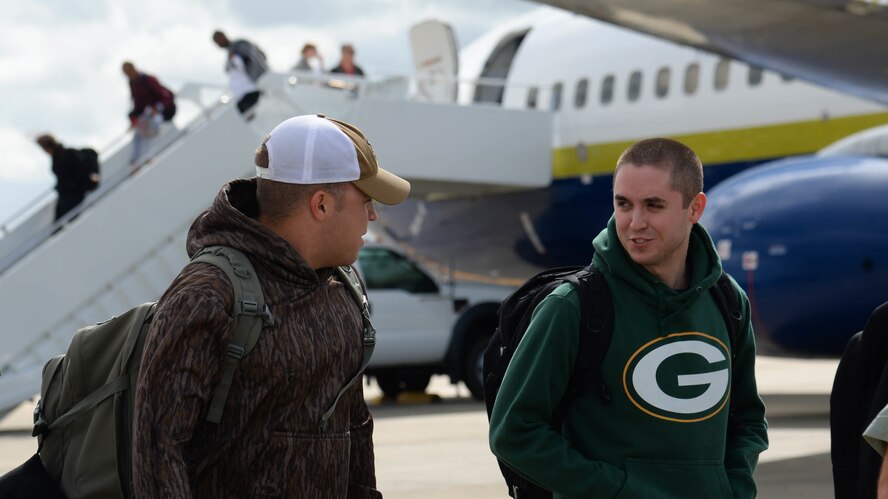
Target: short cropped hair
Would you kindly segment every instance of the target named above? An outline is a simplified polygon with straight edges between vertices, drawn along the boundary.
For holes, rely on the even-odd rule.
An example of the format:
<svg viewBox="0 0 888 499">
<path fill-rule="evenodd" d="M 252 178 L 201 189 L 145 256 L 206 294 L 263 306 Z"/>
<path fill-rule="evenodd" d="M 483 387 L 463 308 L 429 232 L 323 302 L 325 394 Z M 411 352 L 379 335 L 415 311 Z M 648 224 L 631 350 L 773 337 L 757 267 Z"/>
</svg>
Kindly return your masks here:
<svg viewBox="0 0 888 499">
<path fill-rule="evenodd" d="M 622 166 L 629 164 L 637 166 L 650 166 L 671 170 L 671 187 L 682 194 L 685 206 L 689 206 L 694 196 L 703 191 L 703 170 L 702 163 L 697 155 L 687 146 L 675 140 L 664 138 L 652 138 L 639 141 L 632 145 L 623 152 L 617 162 L 614 174 L 614 181 Z"/>
<path fill-rule="evenodd" d="M 303 184 L 294 184 L 257 178 L 257 199 L 260 215 L 272 221 L 283 221 L 299 210 L 312 195 L 319 190 L 324 190 L 332 194 L 334 201 L 334 206 L 337 210 L 341 209 L 341 202 L 340 195 L 345 183 Z M 262 168 L 268 168 L 269 164 L 268 150 L 264 143 L 255 150 L 255 164 Z"/>
</svg>

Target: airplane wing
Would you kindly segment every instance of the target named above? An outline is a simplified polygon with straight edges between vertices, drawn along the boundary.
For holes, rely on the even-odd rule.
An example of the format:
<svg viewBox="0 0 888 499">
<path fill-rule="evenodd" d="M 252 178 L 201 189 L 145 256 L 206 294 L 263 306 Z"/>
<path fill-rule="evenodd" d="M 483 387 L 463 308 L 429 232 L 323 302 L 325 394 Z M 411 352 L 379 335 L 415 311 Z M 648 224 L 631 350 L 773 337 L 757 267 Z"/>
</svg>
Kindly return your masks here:
<svg viewBox="0 0 888 499">
<path fill-rule="evenodd" d="M 663 38 L 717 53 L 755 65 L 883 103 L 888 103 L 888 0 L 710 0 L 539 0 L 540 2 Z"/>
</svg>

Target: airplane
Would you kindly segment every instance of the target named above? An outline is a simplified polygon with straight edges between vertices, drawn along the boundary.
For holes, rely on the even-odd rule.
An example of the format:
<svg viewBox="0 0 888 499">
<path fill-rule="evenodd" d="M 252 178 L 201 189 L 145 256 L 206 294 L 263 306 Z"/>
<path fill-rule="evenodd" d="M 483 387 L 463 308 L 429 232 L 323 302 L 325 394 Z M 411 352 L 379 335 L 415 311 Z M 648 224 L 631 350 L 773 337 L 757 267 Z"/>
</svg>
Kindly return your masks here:
<svg viewBox="0 0 888 499">
<path fill-rule="evenodd" d="M 888 18 L 888 0 L 746 0 L 740 3 L 723 0 L 635 0 L 631 2 L 616 0 L 539 0 L 540 2 L 665 39 L 789 74 L 793 76 L 878 102 L 888 103 L 888 87 L 884 84 L 888 66 L 882 47 L 888 45 L 886 22 Z"/>
<path fill-rule="evenodd" d="M 620 150 L 638 138 L 666 134 L 688 143 L 704 157 L 708 186 L 765 160 L 812 152 L 841 137 L 888 121 L 885 106 L 802 82 L 791 77 L 547 7 L 496 29 L 465 48 L 456 60 L 454 37 L 444 29 L 426 46 L 414 45 L 417 69 L 416 94 L 406 98 L 410 85 L 404 77 L 359 79 L 270 72 L 259 84 L 264 92 L 253 121 L 245 123 L 225 96 L 205 98 L 218 90 L 195 84 L 181 88 L 178 97 L 195 101 L 202 110 L 185 128 L 162 131 L 147 161 L 151 166 L 132 172 L 126 142 L 101 153 L 104 185 L 61 221 L 52 222 L 53 198 L 41 199 L 10 223 L 0 224 L 0 312 L 5 322 L 0 334 L 0 414 L 36 392 L 43 363 L 66 346 L 75 329 L 159 296 L 185 261 L 182 241 L 191 222 L 226 180 L 251 173 L 249 152 L 277 122 L 297 114 L 323 112 L 357 124 L 367 133 L 384 165 L 412 180 L 416 198 L 402 208 L 379 210 L 388 233 L 421 260 L 440 262 L 452 278 L 515 285 L 541 267 L 589 262 L 592 240 L 610 215 L 612 167 Z"/>
<path fill-rule="evenodd" d="M 752 300 L 756 330 L 771 351 L 835 355 L 842 353 L 847 338 L 862 328 L 872 310 L 888 299 L 885 253 L 888 243 L 884 236 L 888 221 L 882 195 L 888 188 L 888 128 L 878 127 L 844 139 L 815 155 L 757 167 L 709 191 L 710 207 L 702 221 L 721 247 L 724 267 L 744 286 Z M 877 102 L 888 103 L 888 88 L 885 84 L 888 62 L 881 50 L 888 42 L 888 3 L 884 0 L 837 0 L 823 3 L 809 0 L 753 0 L 739 4 L 717 0 L 686 0 L 621 2 L 612 0 L 541 0 L 547 4 L 560 7 L 610 23 L 755 64 Z"/>
<path fill-rule="evenodd" d="M 736 175 L 766 161 L 812 153 L 849 134 L 888 122 L 884 99 L 880 103 L 803 82 L 794 77 L 624 29 L 567 11 L 542 9 L 499 27 L 463 49 L 460 55 L 459 80 L 481 82 L 459 87 L 458 102 L 517 108 L 548 109 L 554 116 L 552 167 L 554 180 L 547 188 L 480 196 L 412 200 L 402 206 L 381 208 L 381 219 L 391 237 L 423 258 L 453 265 L 459 278 L 516 285 L 542 268 L 589 263 L 592 253 L 591 242 L 612 214 L 611 188 L 613 168 L 619 153 L 638 138 L 668 136 L 686 143 L 701 156 L 710 202 L 703 223 L 722 242 L 725 267 L 751 295 L 756 328 L 772 351 L 839 355 L 848 337 L 862 328 L 868 314 L 888 297 L 884 238 L 875 237 L 888 218 L 888 209 L 874 185 L 888 189 L 870 157 L 866 176 L 849 165 L 856 161 L 829 157 L 793 160 L 793 174 L 788 176 L 779 168 L 742 176 Z M 828 225 L 842 221 L 841 244 L 865 255 L 853 273 L 851 264 L 829 265 L 842 255 Z M 817 204 L 809 194 L 815 190 L 833 198 L 853 198 L 856 202 Z M 607 2 L 549 2 L 581 12 Z M 838 86 L 873 99 L 877 94 L 846 83 Z M 759 258 L 755 282 L 747 268 L 753 253 Z M 737 229 L 737 220 L 764 220 L 769 222 Z M 802 207 L 813 209 L 802 224 L 796 215 Z M 759 249 L 764 241 L 777 238 L 782 246 Z M 763 194 L 750 203 L 749 182 Z M 805 189 L 794 187 L 805 178 Z M 615 15 L 598 17 L 614 22 Z"/>
</svg>

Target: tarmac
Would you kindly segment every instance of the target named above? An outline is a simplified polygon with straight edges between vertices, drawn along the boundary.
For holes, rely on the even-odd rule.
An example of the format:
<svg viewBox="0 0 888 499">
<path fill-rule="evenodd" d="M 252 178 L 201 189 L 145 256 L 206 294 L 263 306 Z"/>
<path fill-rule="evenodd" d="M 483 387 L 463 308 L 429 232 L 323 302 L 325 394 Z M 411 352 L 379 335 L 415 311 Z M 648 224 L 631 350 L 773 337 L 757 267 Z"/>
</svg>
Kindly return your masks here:
<svg viewBox="0 0 888 499">
<path fill-rule="evenodd" d="M 450 384 L 447 377 L 433 377 L 427 392 L 436 395 L 432 403 L 380 403 L 380 390 L 372 383 L 365 385 L 365 394 L 375 418 L 374 436 L 378 487 L 387 499 L 429 499 L 457 497 L 479 499 L 508 497 L 496 461 L 487 446 L 487 419 L 483 403 L 472 400 L 465 386 Z M 761 455 L 756 475 L 760 499 L 816 499 L 833 497 L 832 473 L 829 452 L 829 394 L 838 360 L 834 359 L 796 359 L 759 356 L 757 360 L 758 385 L 768 411 L 770 449 Z M 36 451 L 36 440 L 30 436 L 34 401 L 27 401 L 0 422 L 0 475 L 22 463 Z"/>
</svg>

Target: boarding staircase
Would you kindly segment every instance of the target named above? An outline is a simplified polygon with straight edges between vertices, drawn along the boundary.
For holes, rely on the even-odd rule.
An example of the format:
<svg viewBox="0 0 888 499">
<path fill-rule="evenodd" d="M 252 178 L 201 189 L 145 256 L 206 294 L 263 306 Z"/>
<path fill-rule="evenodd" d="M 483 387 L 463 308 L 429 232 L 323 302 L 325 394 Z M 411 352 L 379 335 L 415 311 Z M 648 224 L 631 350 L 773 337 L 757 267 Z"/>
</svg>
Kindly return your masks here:
<svg viewBox="0 0 888 499">
<path fill-rule="evenodd" d="M 408 97 L 412 83 L 404 77 L 375 80 L 335 79 L 294 73 L 270 74 L 259 81 L 263 93 L 253 120 L 246 122 L 224 95 L 202 109 L 185 127 L 163 129 L 149 150 L 135 165 L 130 165 L 130 145 L 127 141 L 101 153 L 103 185 L 60 221 L 53 222 L 54 192 L 37 199 L 0 228 L 0 416 L 39 391 L 42 366 L 48 359 L 65 351 L 76 329 L 105 319 L 140 303 L 157 299 L 186 262 L 185 239 L 190 224 L 211 202 L 220 186 L 232 178 L 253 175 L 252 154 L 269 130 L 289 116 L 321 112 L 356 124 L 369 136 L 382 166 L 411 180 L 415 197 L 481 194 L 546 186 L 551 182 L 551 153 L 552 119 L 549 113 L 420 101 Z M 177 94 L 181 98 L 206 92 L 200 85 L 188 85 Z"/>
</svg>

